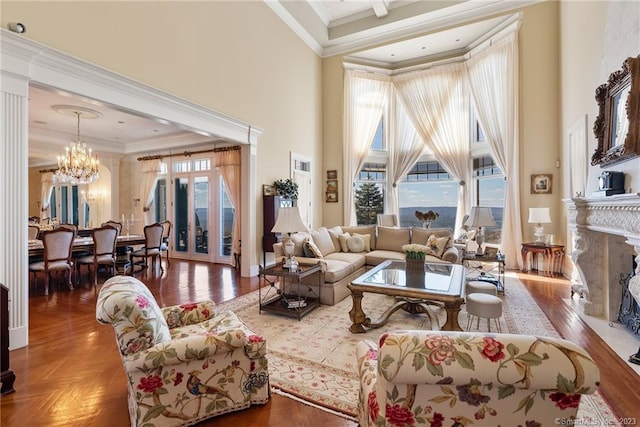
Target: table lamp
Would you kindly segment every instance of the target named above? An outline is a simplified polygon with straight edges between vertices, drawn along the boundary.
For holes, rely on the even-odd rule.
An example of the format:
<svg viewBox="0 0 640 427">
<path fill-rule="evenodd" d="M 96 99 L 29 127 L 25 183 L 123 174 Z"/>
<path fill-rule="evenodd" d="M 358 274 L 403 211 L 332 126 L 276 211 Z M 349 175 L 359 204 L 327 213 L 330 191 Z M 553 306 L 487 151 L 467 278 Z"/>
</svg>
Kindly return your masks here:
<svg viewBox="0 0 640 427">
<path fill-rule="evenodd" d="M 294 244 L 291 238 L 291 234 L 295 232 L 304 232 L 308 230 L 302 220 L 297 206 L 290 207 L 280 207 L 278 211 L 278 215 L 274 226 L 271 231 L 274 233 L 282 233 L 287 235 L 286 239 L 283 239 L 283 246 L 284 252 L 287 257 L 282 267 L 286 268 L 297 269 L 297 263 L 293 255 L 294 251 Z"/>
<path fill-rule="evenodd" d="M 547 223 L 551 223 L 550 215 L 550 211 L 548 207 L 544 207 L 542 208 L 529 208 L 529 216 L 528 223 L 538 224 L 534 226 L 534 234 L 536 237 L 536 243 L 544 243 L 543 239 L 544 233 L 544 226 L 541 224 Z"/>
<path fill-rule="evenodd" d="M 478 207 L 472 207 L 467 220 L 464 224 L 465 226 L 474 227 L 478 229 L 475 239 L 478 245 L 478 249 L 477 253 L 481 255 L 485 252 L 482 246 L 484 242 L 484 233 L 481 227 L 492 227 L 497 225 L 491 213 L 491 208 L 487 207 Z"/>
</svg>

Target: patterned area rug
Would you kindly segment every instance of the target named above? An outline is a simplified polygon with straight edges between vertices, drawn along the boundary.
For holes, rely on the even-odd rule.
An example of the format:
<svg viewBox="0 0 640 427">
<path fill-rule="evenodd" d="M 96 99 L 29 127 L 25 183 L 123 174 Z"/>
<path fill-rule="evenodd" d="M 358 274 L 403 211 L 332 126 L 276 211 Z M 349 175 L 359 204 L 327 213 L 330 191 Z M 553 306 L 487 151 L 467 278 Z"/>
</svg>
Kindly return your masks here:
<svg viewBox="0 0 640 427">
<path fill-rule="evenodd" d="M 356 364 L 355 347 L 359 341 L 367 339 L 375 342 L 384 331 L 395 329 L 431 329 L 429 318 L 424 314 L 414 315 L 401 311 L 394 313 L 385 326 L 359 334 L 353 334 L 348 330 L 351 324 L 348 313 L 352 305 L 350 297 L 333 306 L 322 306 L 314 310 L 300 321 L 266 312 L 258 313 L 258 290 L 247 295 L 219 305 L 219 310 L 232 310 L 253 330 L 267 338 L 270 379 L 272 387 L 279 392 L 307 403 L 352 419 L 357 415 L 357 398 L 359 387 Z M 560 337 L 557 332 L 518 279 L 507 274 L 501 328 L 502 332 Z M 615 415 L 600 393 L 582 399 L 579 411 L 580 422 L 584 425 L 614 425 Z M 376 320 L 393 302 L 392 297 L 365 293 L 362 303 L 363 310 L 372 320 Z M 466 328 L 468 315 L 463 309 L 458 317 L 461 327 Z M 446 316 L 444 310 L 434 309 L 442 325 Z M 480 323 L 480 330 L 487 331 L 487 324 L 485 320 Z M 495 325 L 490 329 L 495 332 Z"/>
</svg>

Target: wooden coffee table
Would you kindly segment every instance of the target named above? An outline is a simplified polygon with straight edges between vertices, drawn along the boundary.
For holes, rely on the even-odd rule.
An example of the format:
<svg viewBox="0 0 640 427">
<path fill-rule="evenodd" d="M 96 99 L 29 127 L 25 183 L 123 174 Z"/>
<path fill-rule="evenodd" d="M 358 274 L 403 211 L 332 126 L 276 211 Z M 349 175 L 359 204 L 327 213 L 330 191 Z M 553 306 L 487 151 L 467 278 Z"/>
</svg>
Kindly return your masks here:
<svg viewBox="0 0 640 427">
<path fill-rule="evenodd" d="M 443 330 L 462 331 L 458 321 L 458 315 L 464 300 L 463 296 L 465 275 L 464 267 L 457 264 L 447 264 L 425 263 L 425 269 L 424 280 L 419 281 L 411 280 L 407 283 L 404 261 L 385 261 L 356 279 L 346 286 L 350 289 L 353 302 L 352 308 L 349 314 L 352 322 L 349 330 L 353 333 L 364 333 L 366 328 L 377 328 L 383 326 L 394 312 L 400 309 L 413 313 L 424 313 L 429 316 L 432 324 L 432 329 L 439 330 L 440 326 L 435 315 L 429 306 L 439 306 L 444 308 L 446 312 L 446 322 L 441 326 Z M 378 320 L 373 321 L 367 317 L 362 308 L 362 300 L 364 292 L 388 295 L 395 297 L 397 301 L 384 312 Z"/>
</svg>

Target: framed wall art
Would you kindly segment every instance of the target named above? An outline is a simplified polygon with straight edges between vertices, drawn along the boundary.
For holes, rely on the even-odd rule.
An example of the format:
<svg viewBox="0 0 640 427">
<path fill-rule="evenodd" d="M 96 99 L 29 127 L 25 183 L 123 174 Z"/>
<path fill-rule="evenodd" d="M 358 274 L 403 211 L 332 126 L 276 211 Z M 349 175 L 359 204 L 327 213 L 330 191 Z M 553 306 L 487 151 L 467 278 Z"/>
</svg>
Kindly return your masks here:
<svg viewBox="0 0 640 427">
<path fill-rule="evenodd" d="M 327 170 L 327 180 L 333 180 L 337 179 L 337 170 Z"/>
<path fill-rule="evenodd" d="M 275 186 L 273 185 L 263 185 L 263 195 L 266 196 L 272 196 L 276 194 Z"/>
<path fill-rule="evenodd" d="M 552 174 L 531 174 L 531 194 L 552 194 Z"/>
<path fill-rule="evenodd" d="M 336 180 L 327 180 L 327 186 L 326 191 L 331 192 L 337 192 L 338 188 L 338 181 Z"/>
<path fill-rule="evenodd" d="M 327 191 L 326 194 L 326 202 L 329 203 L 337 203 L 338 201 L 338 194 L 337 192 L 333 192 Z"/>
</svg>

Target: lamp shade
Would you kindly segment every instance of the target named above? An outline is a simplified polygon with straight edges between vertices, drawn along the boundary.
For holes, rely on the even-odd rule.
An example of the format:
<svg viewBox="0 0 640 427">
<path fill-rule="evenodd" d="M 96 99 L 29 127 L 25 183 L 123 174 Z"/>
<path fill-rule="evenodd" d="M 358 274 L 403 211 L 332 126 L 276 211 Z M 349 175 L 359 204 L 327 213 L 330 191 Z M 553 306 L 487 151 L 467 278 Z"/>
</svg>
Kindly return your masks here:
<svg viewBox="0 0 640 427">
<path fill-rule="evenodd" d="M 297 205 L 292 207 L 283 207 L 279 208 L 276 222 L 271 231 L 274 233 L 286 233 L 303 232 L 308 230 L 302 220 Z"/>
<path fill-rule="evenodd" d="M 546 223 L 551 223 L 550 210 L 547 206 L 542 208 L 529 208 L 529 216 L 528 223 L 539 223 L 537 224 Z"/>
<path fill-rule="evenodd" d="M 472 207 L 467 220 L 464 224 L 465 226 L 476 227 L 492 227 L 497 225 L 493 217 L 491 212 L 491 208 L 487 207 Z"/>
</svg>

